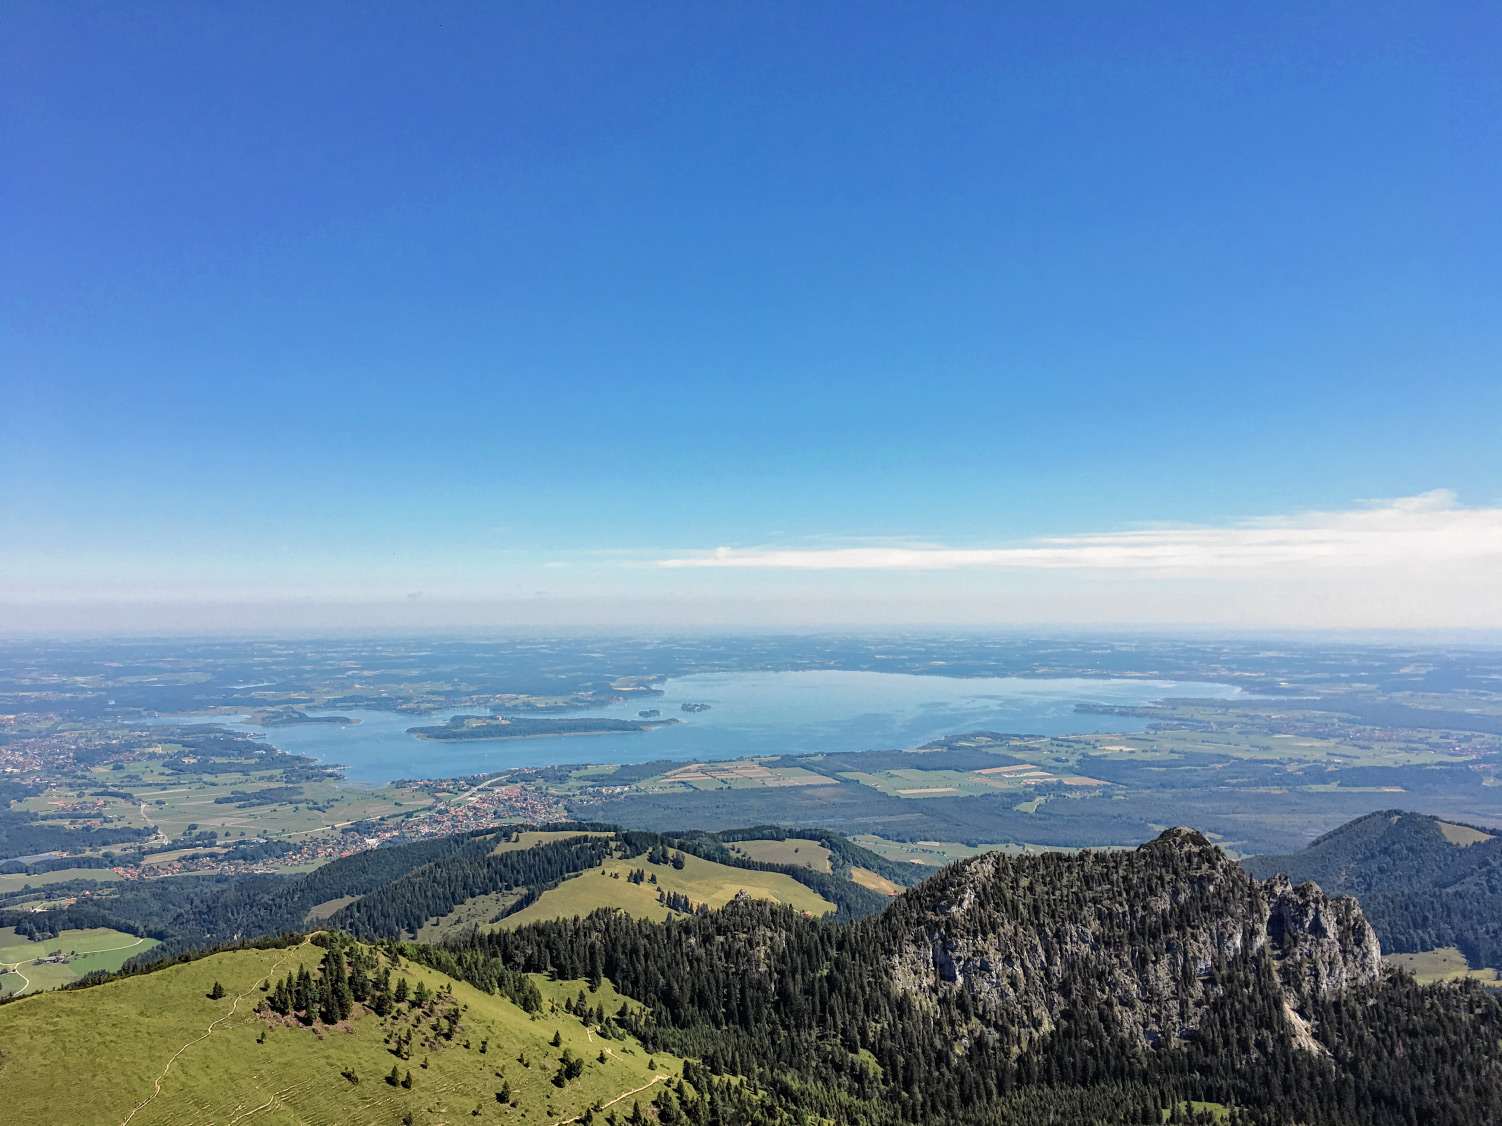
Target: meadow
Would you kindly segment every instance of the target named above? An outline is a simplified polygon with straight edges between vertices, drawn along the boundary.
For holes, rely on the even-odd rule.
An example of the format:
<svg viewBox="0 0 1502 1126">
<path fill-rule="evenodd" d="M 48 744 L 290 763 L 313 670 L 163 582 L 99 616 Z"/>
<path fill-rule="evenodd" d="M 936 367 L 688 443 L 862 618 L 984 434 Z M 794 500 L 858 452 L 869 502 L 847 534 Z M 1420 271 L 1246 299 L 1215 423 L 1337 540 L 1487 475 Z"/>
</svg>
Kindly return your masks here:
<svg viewBox="0 0 1502 1126">
<path fill-rule="evenodd" d="M 646 1103 L 663 1079 L 681 1074 L 681 1062 L 660 1053 L 649 1057 L 634 1040 L 603 1039 L 584 1021 L 561 1010 L 564 1002 L 584 992 L 589 1002 L 614 1013 L 624 1001 L 607 982 L 591 994 L 585 982 L 534 979 L 544 998 L 542 1012 L 529 1014 L 507 999 L 489 995 L 419 965 L 403 964 L 396 973 L 435 992 L 451 989 L 462 1020 L 453 1041 L 434 1040 L 438 1047 L 414 1046 L 410 1059 L 398 1061 L 385 1039 L 391 1025 L 368 1012 L 336 1025 L 307 1027 L 257 1015 L 263 984 L 303 965 L 315 970 L 323 951 L 306 943 L 293 949 L 232 951 L 80 991 L 40 994 L 0 1007 L 0 1042 L 7 1047 L 0 1072 L 9 1121 L 105 1126 L 233 1122 L 252 1117 L 257 1124 L 328 1126 L 356 1122 L 435 1124 L 448 1122 L 560 1124 L 598 1104 L 628 1116 L 636 1098 Z M 581 1076 L 559 1088 L 552 1081 L 565 1050 L 585 1061 Z M 385 1082 L 394 1064 L 413 1076 L 410 1089 Z M 58 1062 L 62 1057 L 96 1062 L 59 1076 Z M 211 1001 L 214 983 L 221 983 L 226 996 Z M 516 1106 L 497 1101 L 503 1089 Z"/>
<path fill-rule="evenodd" d="M 0 928 L 0 967 L 6 971 L 0 974 L 0 995 L 20 994 L 52 989 L 72 982 L 94 971 L 116 971 L 128 959 L 158 946 L 158 940 L 140 937 L 109 928 L 96 928 L 62 931 L 54 938 L 36 941 L 18 935 L 14 927 Z M 59 956 L 65 957 L 66 961 L 37 963 L 38 959 Z"/>
<path fill-rule="evenodd" d="M 1384 962 L 1413 974 L 1416 980 L 1422 984 L 1471 978 L 1490 986 L 1502 987 L 1502 976 L 1496 968 L 1469 968 L 1466 957 L 1456 947 L 1443 947 L 1432 950 L 1416 953 L 1399 953 L 1384 955 Z"/>
<path fill-rule="evenodd" d="M 658 899 L 659 892 L 685 895 L 693 905 L 706 904 L 712 908 L 723 906 L 742 891 L 754 898 L 786 904 L 799 911 L 817 916 L 834 912 L 836 906 L 788 875 L 740 869 L 684 853 L 683 868 L 649 863 L 645 853 L 628 859 L 611 859 L 602 866 L 565 880 L 539 897 L 534 903 L 502 920 L 503 926 L 512 927 L 543 919 L 583 916 L 602 907 L 622 909 L 635 917 L 661 921 L 675 913 Z M 656 877 L 657 883 L 632 883 L 627 876 L 636 869 Z"/>
</svg>

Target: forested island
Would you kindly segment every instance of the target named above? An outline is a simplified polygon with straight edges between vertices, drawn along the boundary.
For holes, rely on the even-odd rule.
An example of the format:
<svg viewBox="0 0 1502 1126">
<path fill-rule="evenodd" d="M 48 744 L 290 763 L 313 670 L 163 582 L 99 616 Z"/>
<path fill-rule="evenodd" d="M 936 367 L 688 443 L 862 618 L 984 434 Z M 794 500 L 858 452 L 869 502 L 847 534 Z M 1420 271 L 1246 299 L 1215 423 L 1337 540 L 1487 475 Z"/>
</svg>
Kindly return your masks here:
<svg viewBox="0 0 1502 1126">
<path fill-rule="evenodd" d="M 419 739 L 434 741 L 472 741 L 594 734 L 614 734 L 650 731 L 654 727 L 679 723 L 677 719 L 631 720 L 627 719 L 583 718 L 558 719 L 510 716 L 455 716 L 442 725 L 409 728 L 407 733 Z"/>
<path fill-rule="evenodd" d="M 360 720 L 345 715 L 311 716 L 299 709 L 291 708 L 284 708 L 253 714 L 248 721 L 250 725 L 265 728 L 315 724 L 352 725 Z"/>
</svg>

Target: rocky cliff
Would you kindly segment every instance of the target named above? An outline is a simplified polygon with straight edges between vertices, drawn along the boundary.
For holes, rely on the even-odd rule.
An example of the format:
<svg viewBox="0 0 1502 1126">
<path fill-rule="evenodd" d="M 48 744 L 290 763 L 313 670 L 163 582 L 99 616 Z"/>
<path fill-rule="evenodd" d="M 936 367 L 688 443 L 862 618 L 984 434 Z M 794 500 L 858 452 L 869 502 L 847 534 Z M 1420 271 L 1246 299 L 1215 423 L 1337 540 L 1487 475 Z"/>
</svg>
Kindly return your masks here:
<svg viewBox="0 0 1502 1126">
<path fill-rule="evenodd" d="M 1377 939 L 1353 898 L 1329 898 L 1312 883 L 1293 888 L 1283 877 L 1261 883 L 1192 829 L 1173 829 L 1133 851 L 1014 857 L 992 853 L 955 865 L 907 896 L 891 913 L 900 935 L 893 966 L 896 986 L 929 1011 L 956 1006 L 970 1014 L 973 1032 L 1007 1029 L 1025 1039 L 1054 1029 L 1062 1013 L 1087 999 L 1107 1026 L 1141 1043 L 1156 1044 L 1165 1038 L 1190 1039 L 1231 994 L 1280 994 L 1292 1037 L 1306 1046 L 1314 1045 L 1298 1013 L 1313 997 L 1374 980 L 1381 970 Z"/>
</svg>

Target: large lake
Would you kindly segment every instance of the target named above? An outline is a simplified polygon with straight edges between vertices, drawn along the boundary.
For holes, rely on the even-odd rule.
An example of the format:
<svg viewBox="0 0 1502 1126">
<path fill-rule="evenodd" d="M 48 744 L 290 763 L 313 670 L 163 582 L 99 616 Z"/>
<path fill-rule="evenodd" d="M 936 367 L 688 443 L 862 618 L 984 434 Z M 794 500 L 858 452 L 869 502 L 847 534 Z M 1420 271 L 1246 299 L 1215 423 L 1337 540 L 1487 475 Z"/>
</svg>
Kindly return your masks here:
<svg viewBox="0 0 1502 1126">
<path fill-rule="evenodd" d="M 1076 703 L 1140 706 L 1167 697 L 1226 698 L 1240 691 L 1222 684 L 1125 679 L 954 678 L 870 672 L 810 671 L 802 672 L 700 674 L 664 681 L 663 695 L 573 714 L 634 719 L 642 709 L 656 708 L 681 723 L 647 732 L 453 743 L 424 742 L 405 733 L 409 727 L 439 723 L 455 711 L 424 718 L 358 708 L 309 714 L 345 714 L 361 722 L 349 725 L 310 725 L 274 728 L 265 733 L 269 743 L 346 768 L 351 781 L 380 784 L 396 779 L 464 776 L 514 767 L 570 763 L 618 763 L 670 759 L 722 759 L 754 754 L 805 753 L 915 747 L 941 736 L 974 729 L 1056 735 L 1097 731 L 1141 731 L 1147 722 L 1138 718 L 1074 713 Z M 683 713 L 679 706 L 686 702 L 710 704 L 708 712 Z"/>
</svg>

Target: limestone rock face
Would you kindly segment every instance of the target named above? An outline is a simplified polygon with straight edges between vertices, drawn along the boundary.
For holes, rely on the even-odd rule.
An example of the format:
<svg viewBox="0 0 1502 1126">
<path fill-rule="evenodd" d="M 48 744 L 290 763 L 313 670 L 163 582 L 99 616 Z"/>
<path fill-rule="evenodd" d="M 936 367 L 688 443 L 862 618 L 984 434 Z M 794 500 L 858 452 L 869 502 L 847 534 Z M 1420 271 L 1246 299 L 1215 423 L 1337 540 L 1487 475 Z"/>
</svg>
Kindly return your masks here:
<svg viewBox="0 0 1502 1126">
<path fill-rule="evenodd" d="M 1267 937 L 1276 952 L 1280 979 L 1287 990 L 1296 995 L 1336 992 L 1376 979 L 1381 969 L 1380 943 L 1374 930 L 1366 921 L 1356 900 L 1348 896 L 1330 898 L 1312 881 L 1294 887 L 1286 876 L 1277 875 L 1260 885 L 1268 902 Z"/>
<path fill-rule="evenodd" d="M 1353 898 L 1329 898 L 1313 883 L 1292 888 L 1284 878 L 1258 883 L 1219 849 L 1193 830 L 1173 829 L 1133 851 L 1010 857 L 994 852 L 957 864 L 908 894 L 887 915 L 900 934 L 893 968 L 897 987 L 930 1012 L 943 1002 L 973 1013 L 975 1034 L 1005 1028 L 1036 1036 L 1053 1028 L 1064 1014 L 1085 1004 L 1129 1038 L 1148 1044 L 1191 1037 L 1228 991 L 1246 992 L 1256 980 L 1281 993 L 1297 1043 L 1312 1044 L 1296 1016 L 1306 998 L 1375 980 L 1381 967 L 1377 938 Z"/>
</svg>

